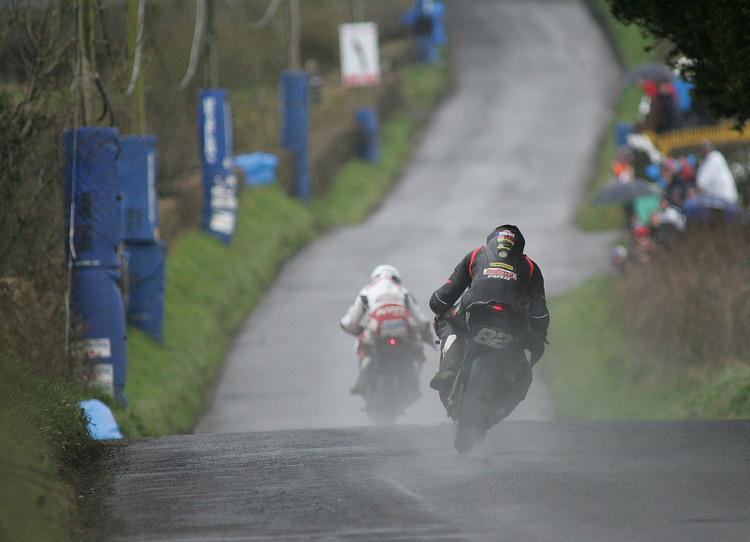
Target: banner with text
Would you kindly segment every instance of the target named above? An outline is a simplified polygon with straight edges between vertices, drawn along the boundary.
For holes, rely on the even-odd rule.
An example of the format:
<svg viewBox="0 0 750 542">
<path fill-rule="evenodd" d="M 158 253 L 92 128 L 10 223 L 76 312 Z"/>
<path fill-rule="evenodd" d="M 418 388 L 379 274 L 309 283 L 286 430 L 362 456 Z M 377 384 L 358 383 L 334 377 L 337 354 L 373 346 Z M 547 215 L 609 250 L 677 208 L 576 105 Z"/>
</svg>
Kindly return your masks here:
<svg viewBox="0 0 750 542">
<path fill-rule="evenodd" d="M 202 211 L 202 227 L 225 243 L 231 242 L 235 229 L 238 203 L 237 196 L 237 178 L 233 171 L 231 115 L 225 89 L 205 89 L 200 92 L 198 116 L 198 132 L 202 161 L 204 192 Z"/>
</svg>

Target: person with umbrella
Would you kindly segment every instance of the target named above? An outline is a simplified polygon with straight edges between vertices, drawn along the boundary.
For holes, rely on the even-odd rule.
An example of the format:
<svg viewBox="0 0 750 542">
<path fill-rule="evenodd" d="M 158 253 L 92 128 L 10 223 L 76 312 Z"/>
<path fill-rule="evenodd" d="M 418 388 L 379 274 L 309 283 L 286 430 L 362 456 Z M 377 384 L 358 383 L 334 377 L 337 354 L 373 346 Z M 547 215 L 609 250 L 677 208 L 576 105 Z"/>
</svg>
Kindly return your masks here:
<svg viewBox="0 0 750 542">
<path fill-rule="evenodd" d="M 648 106 L 648 113 L 644 113 L 646 117 L 646 126 L 658 133 L 677 128 L 679 123 L 678 112 L 679 96 L 673 82 L 675 76 L 672 70 L 665 64 L 658 62 L 648 62 L 636 66 L 628 71 L 623 78 L 624 84 L 636 84 L 643 90 Z"/>
<path fill-rule="evenodd" d="M 633 163 L 633 153 L 626 144 L 618 148 L 611 166 L 612 171 L 615 177 L 600 190 L 592 201 L 592 205 L 604 205 L 618 203 L 622 203 L 626 217 L 626 225 L 629 225 L 634 214 L 634 202 L 638 197 L 653 194 L 655 190 L 652 183 L 636 178 Z"/>
</svg>

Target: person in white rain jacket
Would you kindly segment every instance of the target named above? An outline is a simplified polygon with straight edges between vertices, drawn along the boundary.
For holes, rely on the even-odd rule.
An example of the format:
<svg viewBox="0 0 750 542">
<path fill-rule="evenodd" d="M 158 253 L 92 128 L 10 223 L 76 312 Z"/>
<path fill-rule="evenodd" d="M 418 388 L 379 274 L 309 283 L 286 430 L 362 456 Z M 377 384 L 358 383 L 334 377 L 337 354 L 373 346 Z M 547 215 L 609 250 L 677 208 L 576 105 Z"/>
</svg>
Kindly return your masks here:
<svg viewBox="0 0 750 542">
<path fill-rule="evenodd" d="M 735 204 L 739 203 L 739 197 L 734 177 L 723 154 L 715 148 L 709 140 L 703 140 L 702 145 L 704 157 L 696 172 L 696 186 L 700 193 L 713 197 L 719 198 L 727 202 Z"/>
</svg>

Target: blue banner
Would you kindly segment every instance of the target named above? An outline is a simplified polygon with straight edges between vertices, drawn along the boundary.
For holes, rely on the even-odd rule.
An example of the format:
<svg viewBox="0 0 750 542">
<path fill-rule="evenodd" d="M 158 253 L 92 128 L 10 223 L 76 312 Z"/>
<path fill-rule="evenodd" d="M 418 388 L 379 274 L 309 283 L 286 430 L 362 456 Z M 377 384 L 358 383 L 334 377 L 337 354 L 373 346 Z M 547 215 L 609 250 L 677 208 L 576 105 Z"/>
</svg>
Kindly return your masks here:
<svg viewBox="0 0 750 542">
<path fill-rule="evenodd" d="M 310 188 L 308 154 L 308 111 L 307 88 L 307 74 L 303 71 L 286 71 L 282 73 L 281 90 L 281 130 L 282 146 L 291 150 L 295 155 L 295 162 L 296 172 L 295 195 L 308 202 L 310 196 Z"/>
<path fill-rule="evenodd" d="M 362 159 L 377 164 L 380 160 L 380 148 L 379 125 L 377 111 L 372 108 L 360 108 L 355 111 L 355 118 L 358 129 L 358 139 L 357 144 L 358 156 Z"/>
<path fill-rule="evenodd" d="M 72 314 L 71 323 L 75 337 L 74 345 L 84 358 L 84 365 L 88 372 L 89 382 L 103 389 L 123 405 L 128 404 L 124 392 L 127 371 L 126 328 L 123 299 L 118 284 L 120 276 L 118 270 L 98 267 L 82 267 L 73 269 L 71 280 L 70 305 Z"/>
<path fill-rule="evenodd" d="M 157 341 L 162 342 L 162 334 L 164 311 L 165 266 L 165 246 L 162 241 L 151 243 L 126 243 L 125 249 L 128 255 L 128 295 L 126 315 L 126 320 L 128 324 L 141 330 Z"/>
<path fill-rule="evenodd" d="M 118 165 L 123 194 L 122 205 L 122 239 L 127 242 L 152 242 L 158 239 L 158 200 L 156 190 L 156 160 L 155 137 L 150 135 L 131 135 L 120 138 L 120 155 L 118 159 Z"/>
<path fill-rule="evenodd" d="M 307 85 L 307 74 L 303 71 L 284 71 L 282 75 L 281 97 L 282 101 L 282 146 L 296 152 L 302 152 L 307 148 L 308 128 Z"/>
<path fill-rule="evenodd" d="M 119 148 L 117 128 L 83 127 L 64 131 L 64 171 L 66 206 L 66 225 L 69 233 L 68 256 L 74 267 L 119 267 L 118 249 L 121 238 L 121 190 L 117 165 L 117 155 Z"/>
<path fill-rule="evenodd" d="M 232 171 L 233 166 L 231 124 L 231 115 L 225 89 L 205 89 L 200 92 L 198 112 L 198 132 L 202 163 L 204 193 L 201 224 L 203 229 L 211 233 L 225 243 L 230 243 L 235 230 L 237 210 L 237 177 Z"/>
</svg>

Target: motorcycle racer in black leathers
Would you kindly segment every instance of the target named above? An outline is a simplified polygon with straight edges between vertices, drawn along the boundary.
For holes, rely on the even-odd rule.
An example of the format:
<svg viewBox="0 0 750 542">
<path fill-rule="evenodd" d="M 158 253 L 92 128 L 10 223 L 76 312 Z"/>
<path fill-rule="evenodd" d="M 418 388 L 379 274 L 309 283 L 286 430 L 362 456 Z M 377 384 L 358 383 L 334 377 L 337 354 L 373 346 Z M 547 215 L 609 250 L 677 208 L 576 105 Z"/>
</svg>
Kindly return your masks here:
<svg viewBox="0 0 750 542">
<path fill-rule="evenodd" d="M 436 315 L 433 325 L 441 344 L 440 368 L 430 383 L 430 387 L 439 391 L 442 400 L 452 386 L 462 355 L 462 340 L 457 340 L 464 328 L 464 309 L 475 302 L 495 300 L 511 307 L 526 319 L 526 339 L 527 361 L 523 361 L 528 382 L 526 390 L 531 383 L 531 367 L 541 358 L 546 344 L 549 319 L 545 296 L 544 281 L 541 271 L 536 263 L 524 254 L 525 240 L 517 226 L 506 224 L 496 228 L 488 235 L 486 244 L 468 253 L 458 264 L 447 281 L 433 293 L 429 301 L 430 308 Z M 519 402 L 525 397 L 525 390 L 519 398 Z"/>
</svg>

